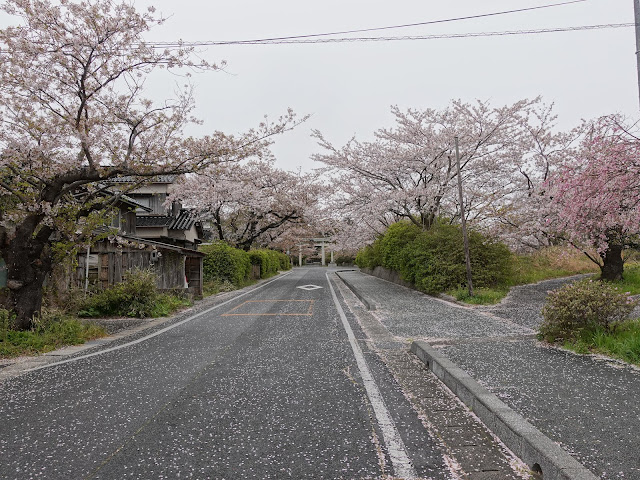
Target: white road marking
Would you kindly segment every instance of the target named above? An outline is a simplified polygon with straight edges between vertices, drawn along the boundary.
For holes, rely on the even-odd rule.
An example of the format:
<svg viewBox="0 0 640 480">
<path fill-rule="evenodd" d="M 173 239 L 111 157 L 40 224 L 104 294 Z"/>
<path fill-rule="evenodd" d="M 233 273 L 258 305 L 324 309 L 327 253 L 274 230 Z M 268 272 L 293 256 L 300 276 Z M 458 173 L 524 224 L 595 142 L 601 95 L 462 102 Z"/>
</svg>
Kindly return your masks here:
<svg viewBox="0 0 640 480">
<path fill-rule="evenodd" d="M 207 309 L 186 319 L 171 325 L 148 335 L 127 343 L 88 354 L 32 368 L 23 371 L 23 373 L 35 371 L 51 367 L 65 364 L 100 355 L 122 349 L 134 345 L 138 344 L 164 333 L 193 320 L 229 303 L 233 302 L 237 299 L 254 292 L 292 273 L 293 272 L 289 272 L 280 276 L 257 287 L 228 300 Z"/>
<path fill-rule="evenodd" d="M 318 289 L 322 289 L 323 287 L 317 285 L 309 284 L 310 285 L 305 285 L 296 287 L 296 288 L 304 290 L 310 291 Z"/>
<path fill-rule="evenodd" d="M 338 299 L 327 273 L 325 273 L 333 299 L 352 348 L 364 385 L 382 433 L 384 442 L 387 447 L 396 477 L 407 479 L 416 479 L 418 476 L 407 453 L 406 448 L 394 422 L 385 404 L 381 393 L 369 369 L 365 359 Z"/>
</svg>

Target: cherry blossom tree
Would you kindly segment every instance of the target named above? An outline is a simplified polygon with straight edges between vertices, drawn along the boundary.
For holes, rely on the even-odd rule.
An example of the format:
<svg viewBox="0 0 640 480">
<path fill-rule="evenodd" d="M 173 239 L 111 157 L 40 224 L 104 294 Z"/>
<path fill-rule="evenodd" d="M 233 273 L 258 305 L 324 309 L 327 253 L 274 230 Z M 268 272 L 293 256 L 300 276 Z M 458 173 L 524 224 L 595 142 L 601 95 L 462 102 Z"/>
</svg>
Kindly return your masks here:
<svg viewBox="0 0 640 480">
<path fill-rule="evenodd" d="M 470 208 L 473 217 L 470 219 L 475 228 L 483 229 L 488 234 L 498 238 L 515 250 L 528 251 L 564 242 L 547 220 L 550 214 L 548 207 L 549 199 L 547 181 L 568 160 L 575 157 L 580 140 L 584 136 L 585 125 L 581 125 L 566 132 L 557 131 L 556 118 L 551 106 L 531 110 L 529 120 L 523 124 L 524 128 L 522 150 L 518 156 L 514 156 L 511 168 L 511 180 L 506 183 L 507 188 L 499 184 L 494 186 L 490 200 L 483 203 L 480 209 L 477 204 Z M 484 196 L 483 185 L 472 184 L 467 190 L 467 194 Z"/>
<path fill-rule="evenodd" d="M 170 198 L 196 208 L 202 217 L 210 222 L 216 238 L 225 241 L 238 248 L 248 250 L 253 246 L 271 246 L 293 226 L 306 224 L 316 203 L 321 187 L 315 180 L 315 175 L 284 171 L 275 167 L 273 157 L 239 163 L 213 166 L 197 174 L 186 177 L 176 185 Z"/>
<path fill-rule="evenodd" d="M 586 255 L 600 267 L 602 280 L 618 280 L 622 278 L 624 265 L 622 253 L 625 248 L 639 246 L 640 223 L 640 140 L 636 123 L 630 126 L 620 115 L 604 116 L 585 125 L 585 135 L 578 153 L 574 158 L 565 162 L 555 175 L 551 176 L 546 183 L 550 200 L 548 223 L 554 228 L 564 233 L 573 244 L 581 248 L 595 247 L 599 255 L 595 256 L 584 250 Z"/>
<path fill-rule="evenodd" d="M 211 164 L 235 161 L 260 154 L 268 147 L 270 135 L 284 130 L 295 122 L 291 112 L 278 122 L 262 125 L 255 130 L 235 137 L 216 132 L 203 138 L 186 138 L 184 128 L 192 121 L 193 95 L 189 85 L 180 90 L 175 99 L 156 103 L 143 96 L 145 79 L 157 69 L 181 70 L 187 74 L 200 70 L 214 70 L 218 67 L 198 60 L 191 49 L 159 50 L 144 42 L 143 34 L 164 20 L 155 16 L 153 9 L 139 14 L 128 1 L 107 0 L 61 1 L 39 0 L 6 0 L 0 8 L 17 20 L 18 25 L 0 31 L 0 254 L 7 264 L 8 277 L 5 307 L 16 313 L 19 328 L 28 328 L 41 305 L 43 281 L 52 269 L 52 251 L 57 242 L 87 242 L 98 214 L 113 205 L 114 199 L 104 188 L 104 181 L 120 176 L 152 177 L 159 174 L 192 172 Z"/>
<path fill-rule="evenodd" d="M 500 224 L 507 225 L 513 230 L 523 223 L 524 213 L 535 190 L 548 173 L 551 164 L 559 162 L 560 154 L 568 149 L 571 138 L 552 133 L 554 117 L 550 107 L 543 105 L 540 99 L 520 101 L 508 106 L 494 108 L 487 102 L 466 103 L 456 100 L 443 110 L 427 109 L 423 111 L 410 109 L 405 112 L 393 106 L 396 127 L 377 130 L 373 141 L 361 142 L 354 138 L 341 148 L 334 147 L 320 132 L 313 133 L 326 153 L 317 155 L 313 158 L 325 165 L 323 172 L 330 175 L 336 187 L 336 194 L 333 199 L 334 209 L 342 214 L 345 239 L 367 243 L 390 224 L 404 218 L 425 229 L 429 228 L 438 217 L 460 218 L 456 186 L 455 137 L 459 137 L 461 168 L 465 190 L 465 212 L 475 227 L 498 231 Z"/>
<path fill-rule="evenodd" d="M 309 223 L 303 222 L 301 223 L 289 224 L 279 235 L 268 243 L 269 248 L 289 253 L 295 266 L 297 265 L 300 257 L 306 258 L 315 256 L 317 251 L 311 239 L 321 236 Z"/>
</svg>

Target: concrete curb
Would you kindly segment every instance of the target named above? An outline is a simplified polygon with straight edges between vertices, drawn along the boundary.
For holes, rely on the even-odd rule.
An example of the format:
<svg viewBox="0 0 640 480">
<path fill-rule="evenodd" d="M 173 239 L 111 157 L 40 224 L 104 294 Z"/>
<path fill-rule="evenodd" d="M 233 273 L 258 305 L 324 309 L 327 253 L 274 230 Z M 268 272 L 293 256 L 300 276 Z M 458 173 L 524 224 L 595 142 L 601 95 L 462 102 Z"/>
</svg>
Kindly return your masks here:
<svg viewBox="0 0 640 480">
<path fill-rule="evenodd" d="M 411 350 L 464 404 L 468 406 L 493 433 L 518 457 L 535 472 L 541 473 L 544 480 L 598 480 L 598 478 L 558 445 L 538 430 L 523 417 L 505 404 L 498 397 L 482 386 L 454 363 L 424 341 L 414 341 L 411 346 Z"/>
<path fill-rule="evenodd" d="M 376 305 L 372 302 L 364 297 L 351 283 L 340 274 L 340 272 L 334 272 L 343 282 L 354 294 L 365 306 L 369 311 L 376 310 Z"/>
</svg>

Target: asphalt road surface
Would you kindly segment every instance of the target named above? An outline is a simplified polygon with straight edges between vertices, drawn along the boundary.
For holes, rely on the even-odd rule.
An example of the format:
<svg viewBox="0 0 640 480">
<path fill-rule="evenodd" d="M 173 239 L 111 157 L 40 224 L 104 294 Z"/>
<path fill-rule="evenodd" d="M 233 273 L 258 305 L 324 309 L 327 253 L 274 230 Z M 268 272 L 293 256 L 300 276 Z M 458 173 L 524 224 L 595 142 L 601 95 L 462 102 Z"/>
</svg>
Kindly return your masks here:
<svg viewBox="0 0 640 480">
<path fill-rule="evenodd" d="M 245 294 L 175 324 L 153 336 L 32 371 L 0 383 L 0 478 L 5 479 L 270 479 L 451 478 L 443 455 L 383 364 L 371 350 L 336 289 L 329 283 L 325 268 L 295 269 Z"/>
</svg>

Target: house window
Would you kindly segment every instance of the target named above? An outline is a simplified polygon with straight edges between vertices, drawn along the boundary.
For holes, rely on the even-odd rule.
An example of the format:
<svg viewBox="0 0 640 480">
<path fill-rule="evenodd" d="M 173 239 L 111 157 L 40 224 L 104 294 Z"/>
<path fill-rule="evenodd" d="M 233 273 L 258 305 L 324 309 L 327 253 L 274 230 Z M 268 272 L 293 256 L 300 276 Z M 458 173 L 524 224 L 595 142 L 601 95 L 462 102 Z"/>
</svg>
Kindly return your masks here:
<svg viewBox="0 0 640 480">
<path fill-rule="evenodd" d="M 109 225 L 120 230 L 121 227 L 121 213 L 119 209 L 118 211 L 114 212 L 114 213 L 111 219 L 111 224 Z"/>
<path fill-rule="evenodd" d="M 99 254 L 90 254 L 88 257 L 88 269 L 86 273 L 90 284 L 94 283 L 98 280 L 99 274 Z"/>
</svg>

